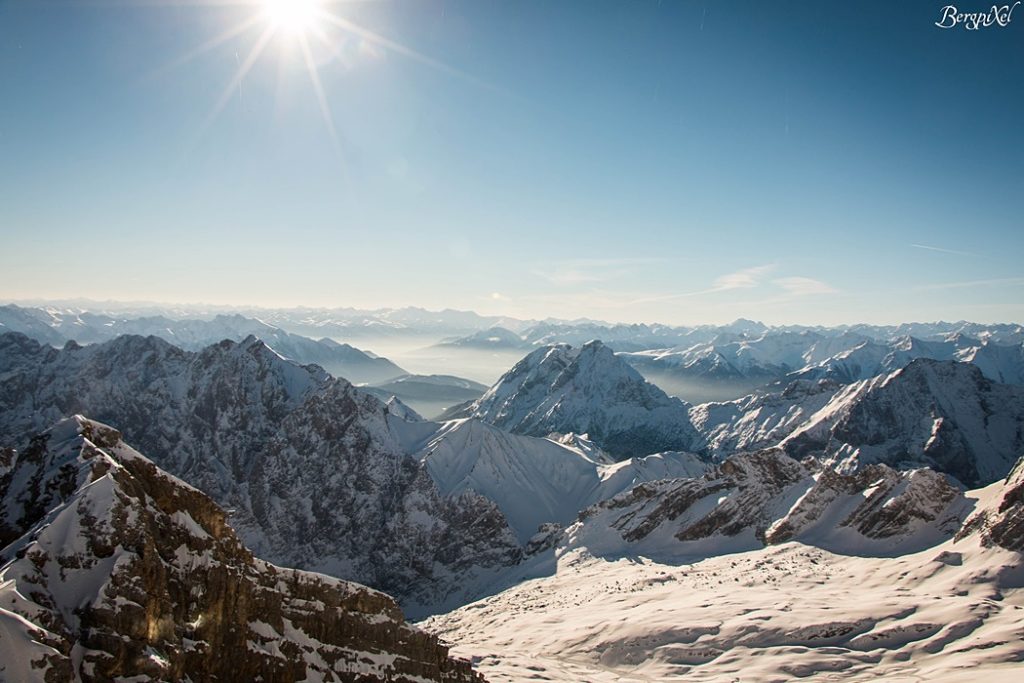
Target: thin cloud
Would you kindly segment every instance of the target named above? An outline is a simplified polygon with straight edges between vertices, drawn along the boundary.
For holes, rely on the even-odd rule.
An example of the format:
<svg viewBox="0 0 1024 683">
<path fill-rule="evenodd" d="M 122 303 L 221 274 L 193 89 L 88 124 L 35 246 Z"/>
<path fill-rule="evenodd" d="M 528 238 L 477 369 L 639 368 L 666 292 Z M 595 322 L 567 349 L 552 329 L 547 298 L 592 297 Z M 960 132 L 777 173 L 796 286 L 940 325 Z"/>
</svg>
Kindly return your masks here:
<svg viewBox="0 0 1024 683">
<path fill-rule="evenodd" d="M 910 246 L 914 248 L 948 254 L 973 257 L 977 255 L 976 254 L 969 252 L 921 244 L 911 244 Z"/>
<path fill-rule="evenodd" d="M 797 276 L 776 279 L 771 282 L 785 290 L 790 294 L 800 296 L 809 295 L 832 294 L 838 291 L 823 281 L 810 278 Z"/>
<path fill-rule="evenodd" d="M 762 277 L 776 268 L 776 264 L 768 264 L 766 265 L 749 268 L 741 270 L 719 277 L 714 282 L 714 286 L 708 291 L 725 291 L 735 289 L 753 288 L 759 286 L 762 281 Z"/>
</svg>

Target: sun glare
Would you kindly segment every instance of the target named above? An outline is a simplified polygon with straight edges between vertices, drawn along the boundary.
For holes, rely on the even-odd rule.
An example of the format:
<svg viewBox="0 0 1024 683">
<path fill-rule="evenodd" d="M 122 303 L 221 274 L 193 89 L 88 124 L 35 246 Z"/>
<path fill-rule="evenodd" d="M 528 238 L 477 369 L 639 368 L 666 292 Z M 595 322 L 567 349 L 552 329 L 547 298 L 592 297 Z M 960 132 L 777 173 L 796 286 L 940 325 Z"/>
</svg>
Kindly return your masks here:
<svg viewBox="0 0 1024 683">
<path fill-rule="evenodd" d="M 315 27 L 321 13 L 321 2 L 317 0 L 263 0 L 264 13 L 271 26 L 287 34 L 295 36 L 301 36 Z"/>
</svg>

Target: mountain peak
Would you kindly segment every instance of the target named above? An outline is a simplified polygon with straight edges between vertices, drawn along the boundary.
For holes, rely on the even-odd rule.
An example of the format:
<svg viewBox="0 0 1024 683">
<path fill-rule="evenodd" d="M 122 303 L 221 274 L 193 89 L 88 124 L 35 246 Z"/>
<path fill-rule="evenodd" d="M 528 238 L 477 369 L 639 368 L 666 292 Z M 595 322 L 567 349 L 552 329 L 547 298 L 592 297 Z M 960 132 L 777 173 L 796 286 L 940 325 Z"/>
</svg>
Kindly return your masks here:
<svg viewBox="0 0 1024 683">
<path fill-rule="evenodd" d="M 552 432 L 587 433 L 596 444 L 617 457 L 641 456 L 660 451 L 688 449 L 693 440 L 693 430 L 686 413 L 686 405 L 645 381 L 642 376 L 597 339 L 575 348 L 565 344 L 545 346 L 529 354 L 504 375 L 471 408 L 469 413 L 503 429 L 521 434 L 542 437 Z"/>
</svg>

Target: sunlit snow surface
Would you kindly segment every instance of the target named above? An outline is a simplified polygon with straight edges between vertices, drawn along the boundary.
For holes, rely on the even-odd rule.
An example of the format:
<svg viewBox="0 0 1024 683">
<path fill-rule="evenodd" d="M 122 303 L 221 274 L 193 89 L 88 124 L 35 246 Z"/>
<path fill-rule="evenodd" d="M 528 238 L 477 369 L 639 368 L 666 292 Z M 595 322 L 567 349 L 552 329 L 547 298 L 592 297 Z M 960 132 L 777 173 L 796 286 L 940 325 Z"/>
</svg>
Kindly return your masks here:
<svg viewBox="0 0 1024 683">
<path fill-rule="evenodd" d="M 1024 576 L 1020 554 L 980 547 L 974 536 L 895 559 L 833 554 L 798 542 L 711 558 L 691 564 L 661 564 L 642 557 L 596 558 L 580 547 L 534 568 L 536 577 L 491 597 L 424 622 L 424 627 L 455 644 L 453 654 L 476 659 L 480 671 L 492 682 L 533 680 L 578 681 L 782 681 L 805 677 L 821 680 L 945 681 L 1019 681 L 1024 667 Z M 998 490 L 998 484 L 979 492 L 981 505 Z"/>
</svg>

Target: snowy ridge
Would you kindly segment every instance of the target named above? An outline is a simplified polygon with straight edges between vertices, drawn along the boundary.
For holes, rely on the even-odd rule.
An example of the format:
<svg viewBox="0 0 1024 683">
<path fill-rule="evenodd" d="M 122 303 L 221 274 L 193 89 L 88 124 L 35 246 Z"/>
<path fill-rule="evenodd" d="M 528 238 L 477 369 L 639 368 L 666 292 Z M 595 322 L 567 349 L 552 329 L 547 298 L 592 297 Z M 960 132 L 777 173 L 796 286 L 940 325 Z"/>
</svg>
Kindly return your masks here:
<svg viewBox="0 0 1024 683">
<path fill-rule="evenodd" d="M 161 315 L 131 318 L 111 314 L 22 308 L 15 306 L 2 306 L 0 310 L 0 332 L 20 332 L 42 343 L 59 347 L 70 341 L 84 345 L 110 341 L 121 335 L 158 337 L 184 350 L 196 351 L 224 340 L 240 342 L 250 336 L 258 338 L 279 353 L 301 364 L 318 364 L 336 376 L 356 383 L 381 382 L 407 373 L 390 361 L 327 338 L 316 340 L 291 333 L 257 318 L 251 318 L 238 314 L 219 314 L 210 319 L 176 319 Z"/>
<path fill-rule="evenodd" d="M 928 470 L 900 472 L 883 465 L 874 465 L 853 476 L 807 466 L 774 449 L 735 455 L 700 478 L 657 481 L 641 484 L 580 514 L 580 521 L 566 530 L 566 547 L 585 547 L 593 554 L 641 553 L 653 557 L 701 557 L 750 549 L 799 539 L 833 551 L 893 555 L 928 547 L 955 535 L 968 511 L 960 491 L 942 476 Z"/>
</svg>

